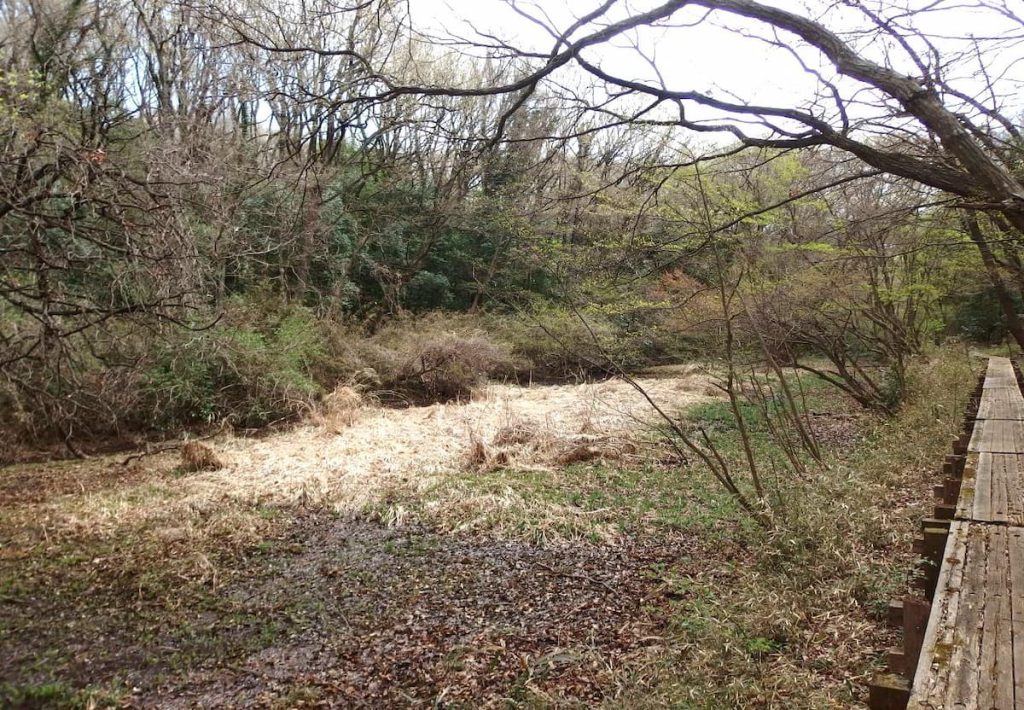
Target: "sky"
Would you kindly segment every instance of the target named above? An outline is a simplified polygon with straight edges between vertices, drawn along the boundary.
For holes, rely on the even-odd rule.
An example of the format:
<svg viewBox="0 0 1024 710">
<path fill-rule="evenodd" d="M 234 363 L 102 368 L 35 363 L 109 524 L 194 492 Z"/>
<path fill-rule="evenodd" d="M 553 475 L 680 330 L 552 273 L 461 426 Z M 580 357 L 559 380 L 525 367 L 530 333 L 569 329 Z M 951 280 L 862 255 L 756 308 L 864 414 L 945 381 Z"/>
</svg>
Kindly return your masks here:
<svg viewBox="0 0 1024 710">
<path fill-rule="evenodd" d="M 752 36 L 766 37 L 765 26 L 716 12 L 709 21 L 694 27 L 651 28 L 588 52 L 587 57 L 621 77 L 656 82 L 660 76 L 671 89 L 703 91 L 723 100 L 738 96 L 751 103 L 785 106 L 802 105 L 812 100 L 820 84 L 801 67 L 796 58 L 783 50 L 766 46 Z M 410 0 L 414 24 L 431 33 L 472 37 L 476 30 L 492 33 L 531 49 L 548 52 L 552 45 L 552 37 L 511 10 L 505 0 Z M 903 0 L 912 6 L 933 5 L 934 10 L 916 17 L 915 24 L 931 35 L 936 46 L 945 56 L 968 49 L 967 36 L 986 38 L 1008 32 L 1024 37 L 1024 25 L 1015 25 L 995 12 L 971 7 L 973 0 Z M 958 88 L 987 99 L 980 71 L 983 66 L 1005 96 L 999 100 L 1016 116 L 1023 107 L 1018 96 L 1024 95 L 1024 42 L 1015 46 L 989 47 L 981 57 L 971 57 L 957 68 Z M 579 15 L 598 5 L 598 0 L 519 0 L 520 7 L 538 16 L 546 15 L 554 26 L 565 28 Z M 831 28 L 850 31 L 858 26 L 860 16 L 841 6 L 827 8 L 823 2 L 776 0 L 778 6 L 822 16 Z M 864 47 L 877 60 L 887 59 L 906 73 L 919 73 L 894 39 Z M 662 0 L 620 0 L 614 19 L 661 4 Z M 799 51 L 803 61 L 832 78 L 835 72 L 816 52 Z M 855 81 L 838 79 L 839 88 L 847 98 L 869 98 Z M 691 7 L 674 16 L 675 25 L 701 18 L 703 12 Z M 856 110 L 861 117 L 868 118 L 875 110 L 867 104 Z M 1018 11 L 1024 18 L 1024 1 L 1004 0 L 1011 7 L 1019 4 Z M 890 0 L 885 3 L 890 10 L 898 4 Z M 631 41 L 644 51 L 638 53 Z"/>
</svg>

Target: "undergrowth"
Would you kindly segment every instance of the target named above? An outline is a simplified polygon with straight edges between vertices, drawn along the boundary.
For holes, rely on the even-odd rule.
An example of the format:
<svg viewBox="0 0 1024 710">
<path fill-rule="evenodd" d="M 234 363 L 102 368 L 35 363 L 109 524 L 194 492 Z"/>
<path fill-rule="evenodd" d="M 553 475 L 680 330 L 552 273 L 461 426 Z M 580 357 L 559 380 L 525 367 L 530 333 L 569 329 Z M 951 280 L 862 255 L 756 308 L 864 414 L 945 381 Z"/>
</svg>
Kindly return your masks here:
<svg viewBox="0 0 1024 710">
<path fill-rule="evenodd" d="M 773 530 L 754 527 L 699 466 L 662 463 L 631 466 L 598 463 L 551 470 L 504 470 L 463 474 L 445 481 L 419 501 L 407 501 L 411 513 L 454 531 L 476 530 L 548 544 L 566 539 L 612 541 L 623 536 L 691 534 L 720 547 L 722 554 L 711 559 L 689 559 L 683 551 L 675 565 L 651 572 L 663 583 L 669 603 L 666 647 L 625 682 L 621 707 L 847 707 L 864 699 L 864 680 L 881 663 L 876 653 L 890 641 L 883 619 L 889 599 L 908 589 L 914 523 L 930 499 L 931 477 L 961 420 L 979 362 L 970 362 L 965 348 L 951 345 L 913 363 L 908 375 L 908 397 L 895 418 L 868 414 L 821 382 L 804 380 L 807 408 L 822 425 L 825 463 L 804 476 L 774 479 L 779 512 Z M 726 404 L 714 402 L 692 408 L 687 421 L 704 429 L 726 459 L 740 463 L 743 451 Z M 743 408 L 760 462 L 782 459 L 755 408 Z"/>
<path fill-rule="evenodd" d="M 803 384 L 827 453 L 825 465 L 801 479 L 778 479 L 781 513 L 769 532 L 753 525 L 696 462 L 682 463 L 656 444 L 657 433 L 639 443 L 643 457 L 531 469 L 485 469 L 443 476 L 434 488 L 394 490 L 383 495 L 367 510 L 389 524 L 421 522 L 449 535 L 436 538 L 436 545 L 502 539 L 501 544 L 558 549 L 613 549 L 627 542 L 652 541 L 671 554 L 645 571 L 654 594 L 635 601 L 662 624 L 647 648 L 609 673 L 605 705 L 624 708 L 849 707 L 863 700 L 865 681 L 881 661 L 876 652 L 892 643 L 883 619 L 887 601 L 907 588 L 914 524 L 929 500 L 932 474 L 959 422 L 975 376 L 964 349 L 947 347 L 912 365 L 907 402 L 894 419 L 863 414 L 853 403 L 808 379 Z M 0 525 L 0 541 L 19 557 L 0 560 L 0 603 L 15 611 L 0 624 L 0 640 L 39 638 L 28 647 L 51 650 L 7 673 L 0 699 L 25 706 L 100 706 L 129 692 L 108 669 L 94 673 L 97 683 L 84 689 L 66 679 L 84 673 L 66 639 L 83 633 L 152 651 L 158 663 L 129 658 L 132 674 L 149 667 L 154 677 L 242 658 L 287 641 L 300 625 L 292 607 L 266 618 L 245 611 L 249 593 L 228 600 L 217 595 L 227 578 L 248 591 L 255 565 L 273 579 L 278 573 L 264 563 L 302 552 L 305 537 L 285 538 L 283 531 L 310 506 L 304 501 L 293 509 L 268 506 L 259 500 L 194 504 L 182 520 L 133 518 L 130 511 L 163 490 L 148 483 L 125 495 L 82 491 L 83 505 L 109 505 L 109 526 L 59 533 L 29 506 Z M 726 457 L 741 459 L 741 449 L 722 404 L 709 402 L 688 410 L 688 422 L 705 428 Z M 771 442 L 754 409 L 744 410 L 760 455 L 772 456 Z M 76 490 L 78 475 L 70 467 L 65 476 L 68 493 Z M 101 482 L 116 491 L 121 479 Z"/>
</svg>

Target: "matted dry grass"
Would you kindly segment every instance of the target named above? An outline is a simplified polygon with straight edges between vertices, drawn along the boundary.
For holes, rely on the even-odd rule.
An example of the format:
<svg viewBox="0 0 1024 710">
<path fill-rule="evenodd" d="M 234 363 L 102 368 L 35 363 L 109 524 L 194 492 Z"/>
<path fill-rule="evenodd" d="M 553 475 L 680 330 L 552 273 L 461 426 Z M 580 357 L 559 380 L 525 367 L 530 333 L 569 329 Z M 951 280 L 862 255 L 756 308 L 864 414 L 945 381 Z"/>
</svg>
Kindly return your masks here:
<svg viewBox="0 0 1024 710">
<path fill-rule="evenodd" d="M 508 384 L 490 384 L 469 402 L 397 409 L 348 402 L 334 409 L 346 412 L 357 409 L 358 415 L 346 415 L 342 426 L 336 416 L 255 440 L 227 435 L 207 442 L 223 466 L 217 470 L 181 474 L 180 459 L 174 452 L 145 458 L 142 464 L 149 473 L 137 486 L 98 487 L 81 486 L 80 493 L 34 500 L 33 511 L 23 510 L 52 531 L 112 534 L 122 526 L 153 528 L 159 537 L 163 528 L 190 529 L 190 535 L 199 535 L 213 513 L 264 506 L 305 504 L 331 508 L 341 513 L 358 513 L 397 487 L 414 492 L 428 489 L 443 475 L 454 472 L 511 465 L 521 468 L 557 467 L 573 461 L 624 458 L 637 452 L 632 438 L 652 414 L 646 401 L 633 387 L 619 379 L 587 384 L 522 387 Z M 671 410 L 679 410 L 710 398 L 709 378 L 692 368 L 639 380 L 652 396 Z M 121 457 L 90 460 L 78 468 L 79 476 L 104 475 L 120 466 Z M 46 466 L 19 468 L 22 486 L 43 485 L 48 476 Z M 239 520 L 240 531 L 248 524 Z"/>
</svg>

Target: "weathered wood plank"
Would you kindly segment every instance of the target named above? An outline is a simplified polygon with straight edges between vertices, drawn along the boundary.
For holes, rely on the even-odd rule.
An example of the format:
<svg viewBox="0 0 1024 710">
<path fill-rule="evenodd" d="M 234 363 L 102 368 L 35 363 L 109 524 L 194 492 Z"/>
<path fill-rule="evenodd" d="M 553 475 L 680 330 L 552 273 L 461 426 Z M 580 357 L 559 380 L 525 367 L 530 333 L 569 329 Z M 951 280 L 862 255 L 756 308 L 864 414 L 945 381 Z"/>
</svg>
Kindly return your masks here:
<svg viewBox="0 0 1024 710">
<path fill-rule="evenodd" d="M 1003 387 L 1017 387 L 1016 376 L 1009 359 L 1002 357 L 990 357 L 983 388 Z"/>
<path fill-rule="evenodd" d="M 984 452 L 979 454 L 972 454 L 965 469 L 955 515 L 956 519 L 1019 525 L 1024 525 L 1024 454 L 1004 454 Z"/>
<path fill-rule="evenodd" d="M 996 637 L 995 664 L 992 674 L 993 684 L 992 707 L 999 708 L 1014 708 L 1014 683 L 1013 638 L 1011 597 L 1010 562 L 1008 540 L 1008 529 L 1004 526 L 999 526 L 992 529 L 994 540 L 993 550 L 996 559 L 990 561 L 990 565 L 998 567 L 996 587 L 988 590 L 989 597 L 995 594 Z"/>
<path fill-rule="evenodd" d="M 976 421 L 973 435 L 968 446 L 968 451 L 983 453 L 1024 453 L 1024 421 L 987 419 Z"/>
<path fill-rule="evenodd" d="M 997 457 L 1000 462 L 1005 460 L 1005 456 L 996 456 L 990 457 L 992 463 L 992 522 L 1005 522 L 1007 518 L 1007 512 L 1009 504 L 1008 498 L 1007 475 L 1007 471 L 1005 466 L 997 464 Z"/>
<path fill-rule="evenodd" d="M 984 589 L 980 591 L 984 599 L 977 706 L 981 708 L 1011 708 L 1013 703 L 1012 694 L 1013 679 L 1011 625 L 1010 611 L 1008 601 L 1008 561 L 1005 526 L 983 526 L 987 543 Z M 960 698 L 965 705 L 970 707 L 969 698 Z"/>
<path fill-rule="evenodd" d="M 1012 386 L 1002 387 L 992 387 L 984 389 L 975 418 L 980 419 L 999 419 L 1024 420 L 1024 398 L 1015 382 Z"/>
<path fill-rule="evenodd" d="M 1024 708 L 1024 529 L 1011 527 L 1008 531 L 1008 550 L 1010 569 L 1010 599 L 1012 623 L 1014 676 L 1013 683 L 1015 697 L 1014 708 Z"/>
<path fill-rule="evenodd" d="M 958 499 L 935 589 L 932 610 L 912 685 L 908 709 L 913 710 L 1024 708 L 1024 401 L 1009 359 L 991 357 L 960 483 Z"/>
<path fill-rule="evenodd" d="M 992 471 L 991 460 L 991 454 L 979 455 L 977 474 L 977 484 L 972 519 L 979 520 L 989 520 L 991 516 L 992 483 L 991 478 Z"/>
<path fill-rule="evenodd" d="M 953 657 L 948 658 L 948 679 L 943 699 L 935 704 L 934 708 L 950 708 L 961 705 L 965 708 L 977 708 L 978 693 L 980 680 L 981 632 L 984 622 L 986 566 L 985 562 L 987 542 L 983 526 L 965 524 L 967 528 L 967 549 L 964 561 L 964 579 L 960 594 L 960 605 L 955 616 L 944 621 L 954 625 Z"/>
<path fill-rule="evenodd" d="M 956 502 L 957 508 L 955 518 L 959 520 L 971 519 L 974 513 L 975 500 L 978 494 L 978 465 L 980 454 L 974 453 L 967 457 L 960 476 L 960 484 L 958 497 Z"/>
<path fill-rule="evenodd" d="M 1024 526 L 1024 454 L 1012 457 L 1013 469 L 1007 473 L 1010 486 L 1009 505 L 1007 523 L 1016 526 Z"/>
<path fill-rule="evenodd" d="M 917 663 L 909 708 L 920 710 L 942 707 L 949 682 L 949 657 L 954 645 L 963 583 L 964 567 L 963 563 L 967 557 L 968 523 L 956 521 L 951 526 L 931 613 L 920 657 Z"/>
</svg>

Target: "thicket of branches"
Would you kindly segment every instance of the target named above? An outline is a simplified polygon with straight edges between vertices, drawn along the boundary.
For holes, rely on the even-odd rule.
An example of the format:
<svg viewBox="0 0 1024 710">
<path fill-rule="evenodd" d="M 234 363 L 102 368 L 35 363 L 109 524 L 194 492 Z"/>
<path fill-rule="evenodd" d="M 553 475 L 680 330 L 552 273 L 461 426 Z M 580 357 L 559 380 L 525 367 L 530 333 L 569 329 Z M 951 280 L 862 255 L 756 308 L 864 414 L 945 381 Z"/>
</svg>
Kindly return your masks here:
<svg viewBox="0 0 1024 710">
<path fill-rule="evenodd" d="M 1024 343 L 1017 312 L 1024 292 L 1017 122 L 1006 117 L 1003 85 L 992 77 L 963 91 L 955 67 L 976 61 L 964 46 L 950 53 L 913 28 L 916 13 L 851 4 L 860 24 L 840 36 L 818 21 L 744 0 L 669 2 L 642 13 L 608 0 L 564 27 L 533 16 L 552 36 L 549 53 L 490 38 L 441 42 L 411 27 L 405 1 L 264 5 L 257 0 L 204 4 L 181 0 L 18 0 L 0 9 L 0 421 L 8 442 L 81 437 L 228 418 L 253 426 L 299 411 L 335 385 L 373 369 L 371 382 L 408 369 L 408 360 L 438 345 L 378 335 L 412 313 L 459 312 L 467 339 L 487 330 L 507 355 L 495 372 L 528 368 L 555 377 L 604 368 L 608 358 L 627 365 L 719 350 L 725 338 L 781 366 L 815 370 L 869 407 L 890 411 L 898 404 L 906 362 L 930 339 L 953 333 L 998 340 L 1005 326 Z M 717 20 L 721 14 L 753 20 L 771 50 L 791 52 L 820 89 L 804 106 L 762 107 L 614 75 L 600 61 L 599 47 L 645 27 Z M 1016 49 L 1019 19 L 996 3 L 1012 30 L 992 41 L 1002 52 Z M 701 152 L 686 130 L 730 136 Z M 883 40 L 900 61 L 877 58 Z M 454 325 L 432 325 L 443 341 Z M 693 106 L 715 111 L 697 121 Z"/>
</svg>

